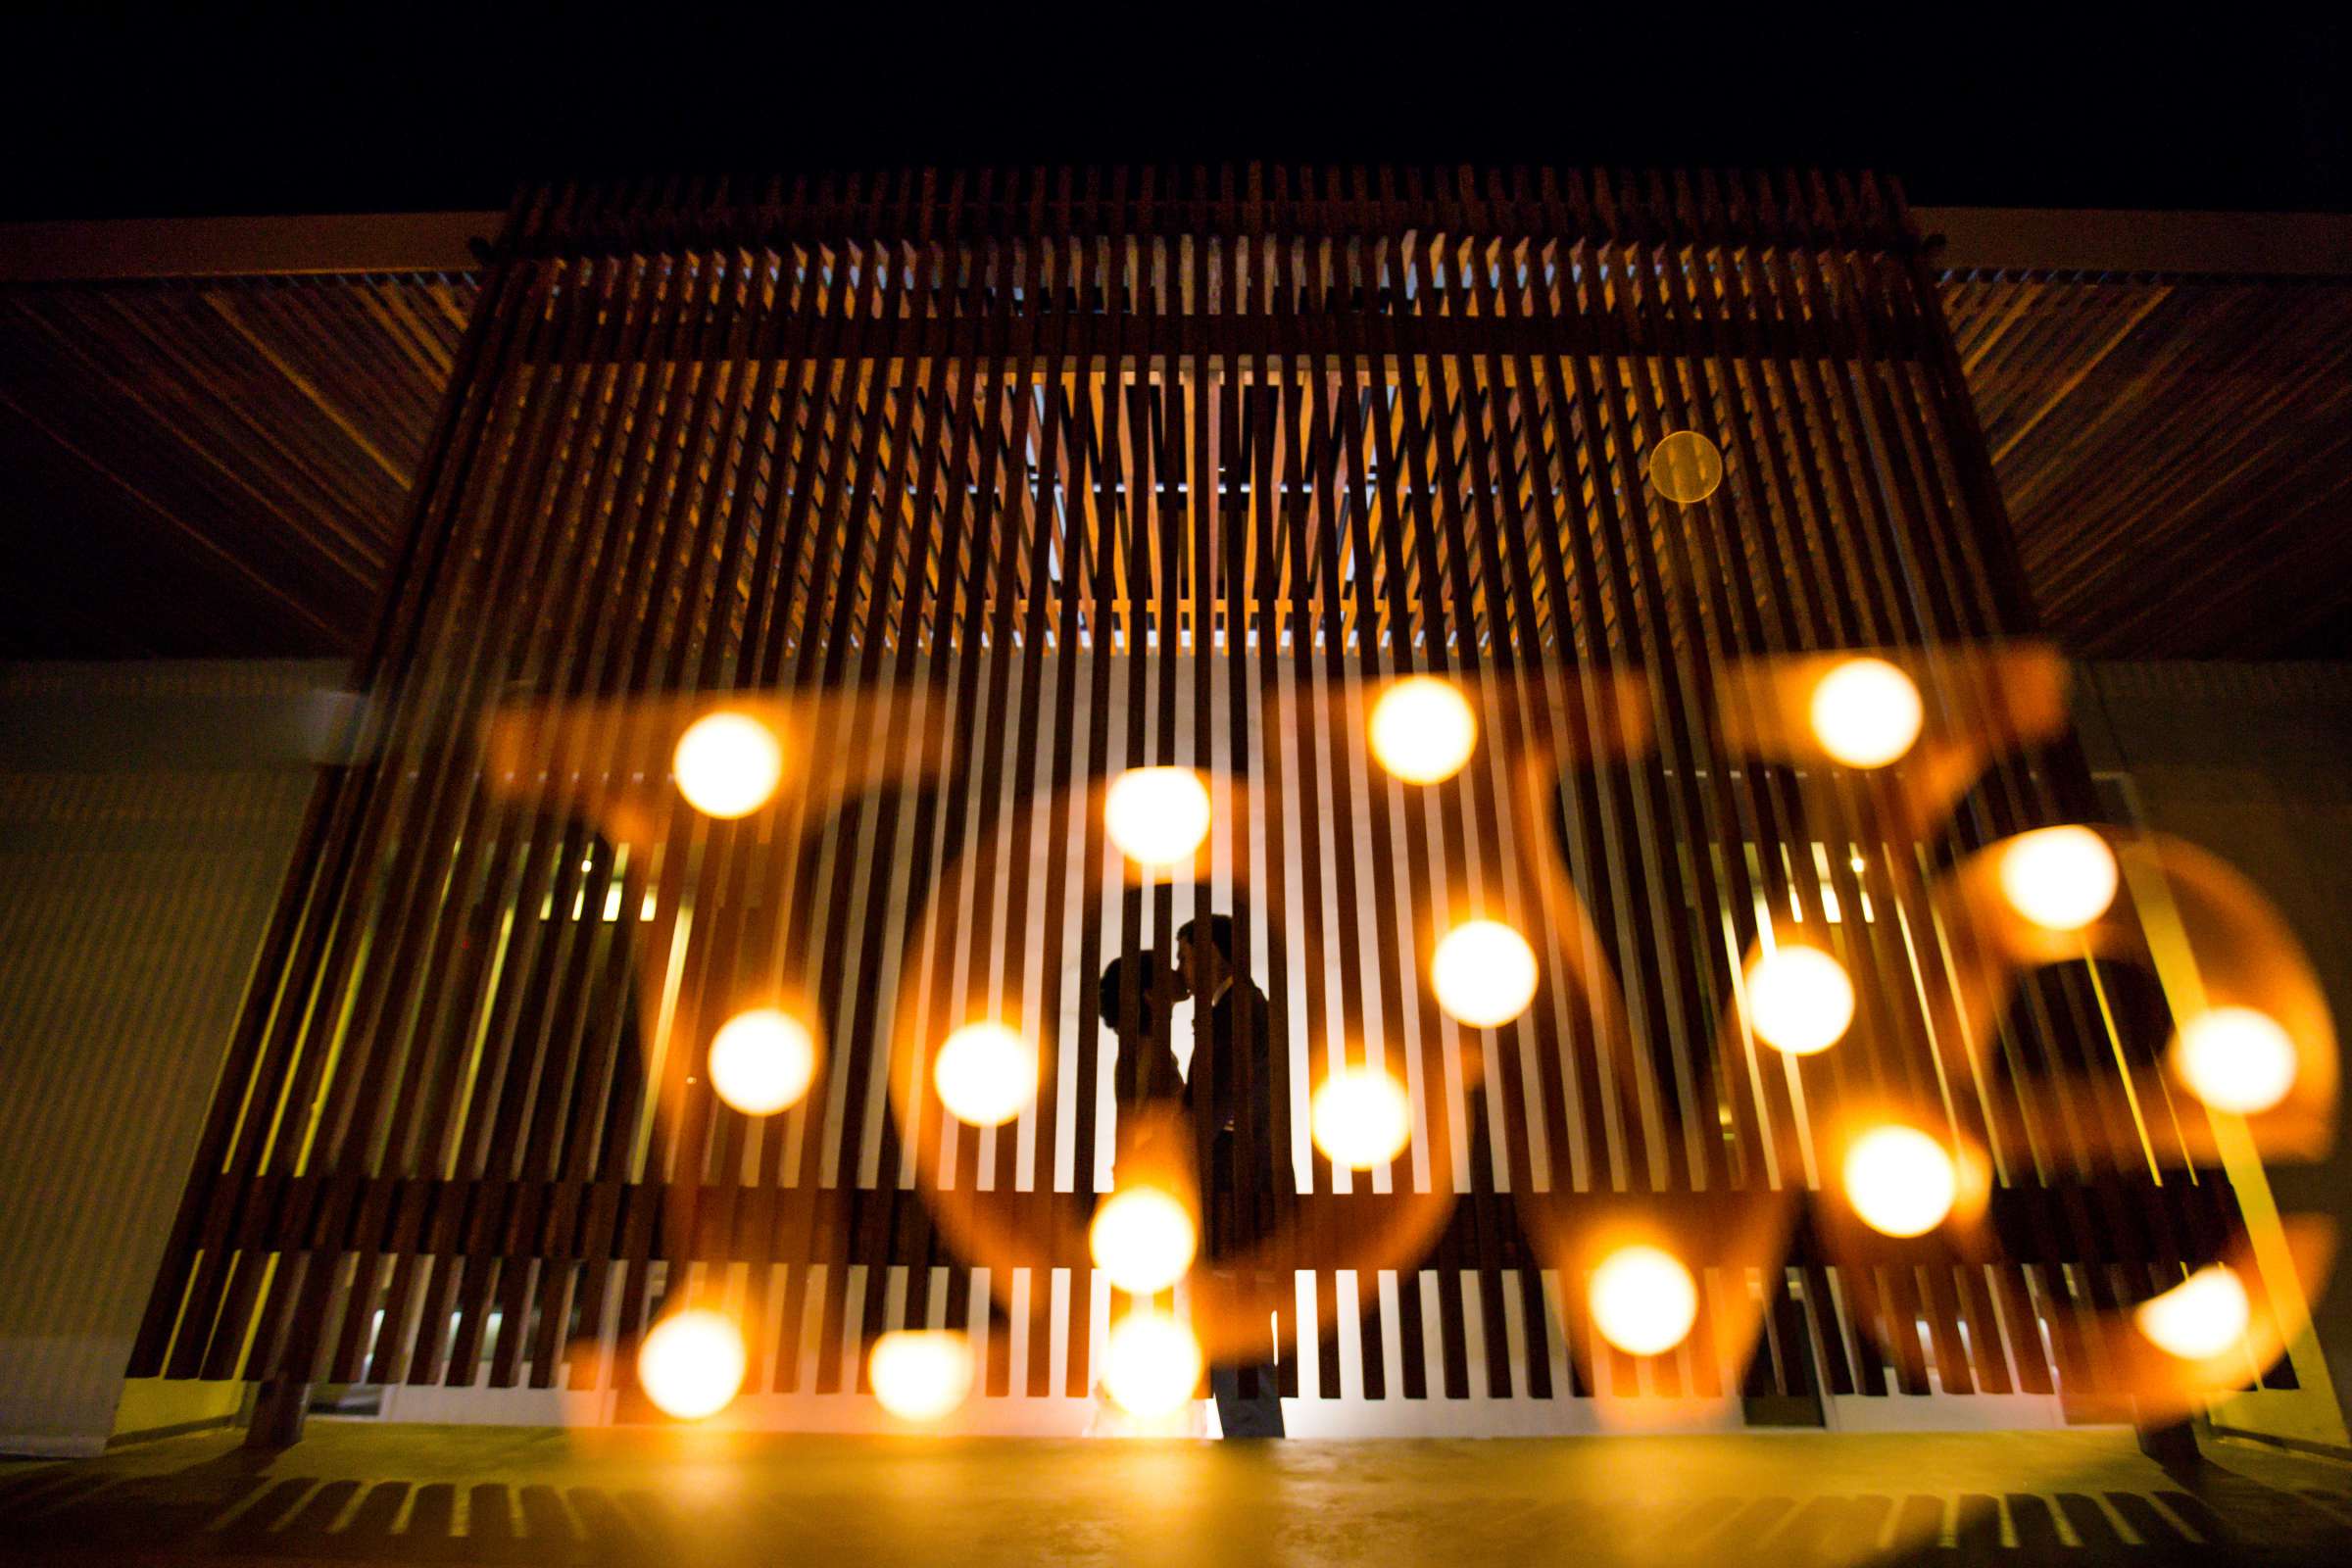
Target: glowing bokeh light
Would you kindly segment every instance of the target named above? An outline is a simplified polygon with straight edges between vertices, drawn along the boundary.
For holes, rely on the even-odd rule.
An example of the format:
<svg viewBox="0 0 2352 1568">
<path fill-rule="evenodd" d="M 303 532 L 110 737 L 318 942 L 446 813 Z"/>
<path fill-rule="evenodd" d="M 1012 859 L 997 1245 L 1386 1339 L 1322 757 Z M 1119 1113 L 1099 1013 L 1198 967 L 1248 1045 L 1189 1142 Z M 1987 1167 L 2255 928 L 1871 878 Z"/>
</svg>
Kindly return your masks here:
<svg viewBox="0 0 2352 1568">
<path fill-rule="evenodd" d="M 1130 1312 L 1111 1330 L 1106 1348 L 1104 1386 L 1113 1400 L 1130 1414 L 1146 1419 L 1163 1418 L 1190 1400 L 1199 1383 L 1203 1363 L 1200 1346 L 1189 1327 L 1172 1316 L 1154 1310 Z"/>
<path fill-rule="evenodd" d="M 1696 1322 L 1697 1285 L 1690 1270 L 1676 1256 L 1651 1245 L 1628 1245 L 1610 1253 L 1593 1271 L 1588 1298 L 1595 1330 L 1610 1344 L 1633 1355 L 1659 1355 L 1682 1343 Z"/>
<path fill-rule="evenodd" d="M 1810 719 L 1816 738 L 1835 760 L 1854 768 L 1879 768 L 1901 759 L 1917 741 L 1924 723 L 1924 708 L 1919 690 L 1908 675 L 1888 662 L 1873 658 L 1856 658 L 1838 664 L 1815 686 L 1810 703 Z"/>
<path fill-rule="evenodd" d="M 1332 1073 L 1314 1093 L 1310 1104 L 1312 1137 L 1316 1147 L 1338 1165 L 1365 1170 L 1396 1158 L 1405 1149 L 1411 1126 L 1409 1099 L 1403 1086 L 1385 1071 L 1365 1066 L 1344 1067 Z"/>
<path fill-rule="evenodd" d="M 2276 1106 L 2292 1087 L 2299 1069 L 2295 1046 L 2287 1032 L 2270 1015 L 2250 1007 L 2231 1005 L 2214 1008 L 2192 1016 L 2181 1025 L 2171 1050 L 2180 1076 L 2198 1097 L 2214 1108 L 2238 1114 L 2254 1114 Z"/>
<path fill-rule="evenodd" d="M 793 1104 L 805 1095 L 812 1079 L 816 1058 L 813 1035 L 802 1021 L 776 1008 L 758 1008 L 742 1012 L 727 1021 L 714 1035 L 709 1054 L 709 1069 L 712 1087 L 722 1101 L 745 1115 L 771 1115 Z"/>
<path fill-rule="evenodd" d="M 954 1331 L 898 1331 L 884 1334 L 874 1344 L 868 1361 L 869 1376 L 878 1401 L 892 1414 L 907 1421 L 926 1422 L 937 1421 L 964 1403 L 975 1378 L 975 1355 L 967 1336 Z"/>
<path fill-rule="evenodd" d="M 1198 1249 L 1199 1233 L 1194 1215 L 1177 1197 L 1157 1187 L 1140 1186 L 1116 1192 L 1098 1208 L 1089 1231 L 1090 1255 L 1116 1288 L 1135 1295 L 1149 1295 L 1171 1287 L 1189 1270 Z"/>
<path fill-rule="evenodd" d="M 1793 1055 L 1811 1054 L 1828 1049 L 1843 1037 L 1851 1024 L 1855 1008 L 1854 989 L 1842 965 L 1827 952 L 1803 946 L 1785 946 L 1757 956 L 1745 975 L 1750 1021 L 1756 1035 L 1769 1046 Z"/>
<path fill-rule="evenodd" d="M 678 1311 L 662 1319 L 644 1339 L 638 1354 L 638 1378 L 649 1398 L 665 1413 L 682 1420 L 703 1419 L 724 1408 L 738 1394 L 747 1370 L 747 1348 L 740 1329 L 730 1317 L 717 1311 L 698 1308 Z"/>
<path fill-rule="evenodd" d="M 2088 827 L 2070 825 L 2038 829 L 2019 836 L 2001 853 L 1997 877 L 2009 906 L 2030 922 L 2051 931 L 2068 932 L 2083 929 L 2104 914 L 2113 904 L 2120 882 L 2116 858 L 2106 840 Z"/>
<path fill-rule="evenodd" d="M 1540 975 L 1534 951 L 1516 929 L 1500 921 L 1478 919 L 1457 926 L 1439 943 L 1432 963 L 1433 986 L 1441 1006 L 1460 1023 L 1479 1028 L 1500 1027 L 1520 1015 L 1531 1003 Z"/>
<path fill-rule="evenodd" d="M 768 726 L 746 713 L 720 712 L 707 715 L 689 726 L 678 742 L 673 755 L 673 771 L 679 791 L 696 809 L 713 818 L 737 819 L 761 808 L 774 795 L 783 773 L 782 744 Z"/>
<path fill-rule="evenodd" d="M 934 1062 L 933 1082 L 943 1103 L 958 1119 L 974 1126 L 997 1126 L 1011 1120 L 1029 1105 L 1037 1093 L 1039 1066 L 1037 1054 L 1019 1033 L 1000 1023 L 984 1021 L 957 1028 L 943 1044 Z"/>
<path fill-rule="evenodd" d="M 1376 703 L 1369 719 L 1370 743 L 1376 758 L 1389 772 L 1407 783 L 1425 785 L 1440 782 L 1459 771 L 1471 755 L 1477 736 L 1477 722 L 1467 700 L 1453 684 L 1436 677 L 1418 674 L 1396 682 Z"/>
<path fill-rule="evenodd" d="M 1665 499 L 1687 506 L 1705 501 L 1719 487 L 1725 470 L 1720 450 L 1710 438 L 1694 430 L 1677 430 L 1662 438 L 1650 452 L 1647 470 L 1651 484 Z"/>
<path fill-rule="evenodd" d="M 1148 869 L 1163 870 L 1192 860 L 1211 827 L 1211 806 L 1207 789 L 1198 773 L 1183 767 L 1146 767 L 1126 770 L 1111 782 L 1105 798 L 1105 823 L 1110 838 L 1126 856 Z"/>
<path fill-rule="evenodd" d="M 1873 1229 L 1892 1237 L 1916 1237 L 1939 1226 L 1952 1210 L 1958 1192 L 1958 1169 L 1944 1146 L 1926 1133 L 1908 1126 L 1891 1125 L 1875 1128 L 1854 1141 L 1841 1166 L 1846 1195 L 1858 1215 Z"/>
<path fill-rule="evenodd" d="M 2162 1350 L 2181 1360 L 2201 1361 L 2229 1352 L 2242 1343 L 2250 1322 L 2250 1303 L 2243 1284 L 2228 1265 L 2216 1264 L 2196 1271 L 2180 1284 L 2137 1305 L 2132 1316 L 2140 1332 Z"/>
</svg>

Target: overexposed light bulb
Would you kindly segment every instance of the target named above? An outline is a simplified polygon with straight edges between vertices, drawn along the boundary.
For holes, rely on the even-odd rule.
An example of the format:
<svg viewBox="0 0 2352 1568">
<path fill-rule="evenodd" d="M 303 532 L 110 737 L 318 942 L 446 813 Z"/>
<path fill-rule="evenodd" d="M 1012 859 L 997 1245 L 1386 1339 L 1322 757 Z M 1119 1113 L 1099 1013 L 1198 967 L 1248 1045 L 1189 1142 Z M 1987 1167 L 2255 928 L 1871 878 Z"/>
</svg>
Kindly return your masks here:
<svg viewBox="0 0 2352 1568">
<path fill-rule="evenodd" d="M 1907 1126 L 1889 1125 L 1871 1130 L 1851 1144 L 1841 1170 L 1847 1197 L 1858 1215 L 1873 1229 L 1892 1237 L 1916 1237 L 1939 1226 L 1952 1210 L 1958 1192 L 1958 1168 L 1942 1144 L 1924 1132 Z"/>
<path fill-rule="evenodd" d="M 1651 483 L 1661 496 L 1682 505 L 1694 505 L 1707 499 L 1721 483 L 1724 467 L 1720 449 L 1709 437 L 1695 430 L 1678 430 L 1663 437 L 1648 455 L 1647 471 Z"/>
<path fill-rule="evenodd" d="M 2266 1013 L 2250 1007 L 2231 1005 L 2209 1009 L 2182 1022 L 2172 1047 L 2172 1060 L 2180 1077 L 2198 1097 L 2214 1108 L 2238 1114 L 2255 1114 L 2277 1105 L 2292 1088 L 2299 1065 L 2294 1043 L 2283 1027 Z"/>
<path fill-rule="evenodd" d="M 712 1088 L 726 1104 L 747 1115 L 769 1115 L 788 1107 L 806 1095 L 814 1073 L 816 1055 L 813 1035 L 802 1021 L 776 1008 L 758 1008 L 739 1013 L 723 1024 L 713 1037 L 708 1059 Z"/>
<path fill-rule="evenodd" d="M 1866 657 L 1848 660 L 1835 666 L 1813 689 L 1809 716 L 1816 738 L 1836 761 L 1857 769 L 1886 766 L 1903 757 L 1918 739 L 1924 725 L 1924 708 L 1918 688 L 1905 672 L 1884 660 Z"/>
<path fill-rule="evenodd" d="M 1460 1023 L 1479 1028 L 1500 1027 L 1523 1013 L 1532 1001 L 1540 977 L 1534 950 L 1517 930 L 1501 921 L 1479 919 L 1459 924 L 1439 943 L 1432 963 L 1432 984 L 1441 1006 Z"/>
<path fill-rule="evenodd" d="M 1198 1250 L 1198 1228 L 1194 1215 L 1177 1197 L 1157 1187 L 1140 1186 L 1113 1193 L 1099 1208 L 1089 1229 L 1090 1255 L 1116 1288 L 1135 1295 L 1150 1295 L 1172 1287 L 1189 1270 Z"/>
<path fill-rule="evenodd" d="M 695 808 L 713 818 L 735 819 L 757 810 L 774 795 L 783 774 L 783 751 L 778 737 L 760 720 L 740 712 L 717 712 L 701 718 L 687 728 L 673 752 L 673 772 L 680 792 Z"/>
<path fill-rule="evenodd" d="M 877 1339 L 869 1355 L 868 1372 L 876 1396 L 885 1409 L 904 1420 L 922 1422 L 936 1421 L 965 1402 L 975 1380 L 975 1355 L 968 1338 L 960 1332 L 943 1331 L 892 1331 Z"/>
<path fill-rule="evenodd" d="M 976 1126 L 996 1126 L 1010 1121 L 1030 1104 L 1038 1091 L 1039 1057 L 1020 1034 L 1001 1023 L 983 1021 L 955 1030 L 943 1044 L 934 1062 L 933 1081 L 944 1106 L 960 1120 Z"/>
<path fill-rule="evenodd" d="M 1129 1413 L 1148 1420 L 1168 1415 L 1191 1399 L 1199 1383 L 1203 1363 L 1200 1343 L 1188 1326 L 1166 1313 L 1147 1310 L 1128 1313 L 1111 1331 L 1107 1343 L 1104 1387 L 1114 1401 Z"/>
<path fill-rule="evenodd" d="M 1477 738 L 1477 722 L 1467 700 L 1453 684 L 1434 676 L 1416 675 L 1395 682 L 1376 703 L 1369 719 L 1370 744 L 1376 758 L 1389 772 L 1407 783 L 1426 785 L 1441 781 L 1458 772 L 1470 757 Z"/>
<path fill-rule="evenodd" d="M 638 1378 L 649 1398 L 665 1413 L 680 1419 L 703 1419 L 725 1407 L 740 1391 L 748 1361 L 745 1340 L 735 1321 L 719 1311 L 699 1308 L 678 1311 L 662 1319 L 646 1335 L 638 1354 Z"/>
<path fill-rule="evenodd" d="M 2181 1360 L 2201 1361 L 2229 1352 L 2243 1342 L 2252 1313 L 2243 1282 L 2226 1265 L 2216 1264 L 2196 1271 L 2180 1284 L 2139 1304 L 2132 1314 L 2139 1331 L 2159 1348 Z"/>
<path fill-rule="evenodd" d="M 1111 782 L 1105 797 L 1105 822 L 1109 837 L 1121 852 L 1146 869 L 1164 870 L 1191 861 L 1207 835 L 1212 815 L 1208 791 L 1198 773 L 1183 767 L 1130 768 Z"/>
<path fill-rule="evenodd" d="M 1613 1251 L 1594 1269 L 1588 1296 L 1594 1328 L 1608 1343 L 1634 1355 L 1656 1355 L 1672 1349 L 1686 1339 L 1696 1321 L 1697 1284 L 1688 1267 L 1672 1254 L 1651 1245 L 1630 1245 Z"/>
<path fill-rule="evenodd" d="M 1411 1125 L 1410 1103 L 1403 1086 L 1386 1072 L 1369 1066 L 1342 1068 L 1332 1073 L 1314 1093 L 1310 1104 L 1313 1143 L 1336 1164 L 1353 1169 L 1368 1169 L 1397 1157 L 1409 1140 Z"/>
<path fill-rule="evenodd" d="M 2057 932 L 2072 932 L 2090 925 L 2112 906 L 2120 882 L 2116 858 L 2104 838 L 2086 826 L 2069 825 L 2030 831 L 2012 840 L 1999 856 L 1998 878 L 2005 900 L 2016 912 L 2038 927 Z"/>
<path fill-rule="evenodd" d="M 1850 1027 L 1855 1009 L 1855 994 L 1844 967 L 1832 956 L 1816 948 L 1788 945 L 1758 955 L 1745 975 L 1749 1016 L 1756 1035 L 1769 1046 L 1791 1054 L 1813 1054 L 1835 1045 Z"/>
</svg>

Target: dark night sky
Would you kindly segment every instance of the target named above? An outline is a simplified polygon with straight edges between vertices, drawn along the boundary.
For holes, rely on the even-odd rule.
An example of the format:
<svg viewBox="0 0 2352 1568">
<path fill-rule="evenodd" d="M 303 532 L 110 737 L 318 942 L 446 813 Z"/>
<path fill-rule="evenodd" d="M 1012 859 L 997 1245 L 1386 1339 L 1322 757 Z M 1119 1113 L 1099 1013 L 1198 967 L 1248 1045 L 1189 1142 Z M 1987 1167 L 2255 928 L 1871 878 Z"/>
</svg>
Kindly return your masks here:
<svg viewBox="0 0 2352 1568">
<path fill-rule="evenodd" d="M 1234 11 L 1104 4 L 1055 20 L 1032 6 L 971 7 L 946 26 L 900 6 L 766 7 L 744 18 L 679 22 L 680 6 L 642 4 L 612 20 L 575 9 L 481 17 L 416 6 L 329 7 L 229 20 L 70 7 L 12 16 L 0 53 L 0 125 L 8 150 L 0 218 L 495 207 L 521 177 L 660 171 L 763 170 L 1154 158 L 1748 166 L 1812 163 L 1891 171 L 1922 204 L 2352 210 L 2346 24 L 2263 17 L 2260 7 L 2216 7 L 2193 28 L 2133 7 L 2099 23 L 2055 20 L 2065 7 L 1881 7 L 1851 16 L 1788 6 L 1772 26 L 1701 27 L 1691 12 L 1655 8 L 1656 22 L 1598 24 L 1573 4 L 1520 12 L 1459 0 L 1424 8 L 1316 6 L 1311 24 L 1269 4 Z"/>
</svg>

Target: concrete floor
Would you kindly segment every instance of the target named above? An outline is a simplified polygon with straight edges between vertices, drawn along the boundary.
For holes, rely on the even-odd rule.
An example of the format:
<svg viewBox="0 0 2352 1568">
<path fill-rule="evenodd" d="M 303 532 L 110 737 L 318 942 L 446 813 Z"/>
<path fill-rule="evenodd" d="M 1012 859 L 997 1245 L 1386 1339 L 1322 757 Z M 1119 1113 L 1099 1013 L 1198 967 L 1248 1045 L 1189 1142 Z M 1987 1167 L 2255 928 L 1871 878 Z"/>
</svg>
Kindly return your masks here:
<svg viewBox="0 0 2352 1568">
<path fill-rule="evenodd" d="M 247 1455 L 229 1432 L 181 1437 L 70 1463 L 0 1462 L 0 1560 L 144 1563 L 975 1562 L 1357 1563 L 1940 1562 L 2352 1562 L 2352 1466 L 2210 1439 L 2202 1472 L 2177 1481 L 2138 1454 L 2128 1433 L 2108 1431 L 1972 1436 L 1779 1434 L 1528 1441 L 1212 1444 L 825 1438 L 650 1430 L 591 1431 L 397 1426 L 313 1421 L 304 1443 L 277 1456 Z"/>
</svg>

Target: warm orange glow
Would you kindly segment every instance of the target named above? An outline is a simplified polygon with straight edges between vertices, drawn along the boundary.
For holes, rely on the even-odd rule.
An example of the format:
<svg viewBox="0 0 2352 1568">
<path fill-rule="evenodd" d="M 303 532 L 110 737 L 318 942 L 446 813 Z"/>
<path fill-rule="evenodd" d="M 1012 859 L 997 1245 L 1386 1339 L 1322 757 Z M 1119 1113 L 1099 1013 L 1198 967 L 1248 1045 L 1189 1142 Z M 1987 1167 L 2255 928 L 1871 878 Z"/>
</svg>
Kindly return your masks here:
<svg viewBox="0 0 2352 1568">
<path fill-rule="evenodd" d="M 1467 700 L 1453 684 L 1434 676 L 1416 675 L 1397 681 L 1379 699 L 1369 718 L 1370 743 L 1375 756 L 1389 772 L 1408 783 L 1424 785 L 1439 782 L 1458 772 L 1470 757 L 1477 738 L 1477 722 Z"/>
<path fill-rule="evenodd" d="M 952 1331 L 899 1331 L 885 1334 L 876 1341 L 869 1355 L 868 1370 L 877 1398 L 889 1412 L 905 1420 L 924 1422 L 936 1421 L 965 1402 L 975 1377 L 975 1355 L 966 1335 Z"/>
<path fill-rule="evenodd" d="M 695 808 L 711 817 L 729 819 L 742 817 L 763 807 L 777 789 L 783 770 L 783 752 L 778 738 L 765 724 L 748 714 L 719 711 L 698 720 L 683 733 L 673 755 L 673 771 L 679 791 Z"/>
<path fill-rule="evenodd" d="M 1828 953 L 1814 948 L 1788 945 L 1758 955 L 1746 973 L 1748 1010 L 1754 1033 L 1768 1045 L 1791 1054 L 1810 1054 L 1829 1049 L 1844 1036 L 1853 1019 L 1856 996 L 1843 966 Z"/>
<path fill-rule="evenodd" d="M 2018 836 L 2002 853 L 1997 873 L 2005 899 L 2019 915 L 2044 929 L 2062 932 L 2079 931 L 2103 915 L 2112 905 L 2119 886 L 2119 870 L 2113 851 L 2099 834 L 2086 827 L 2070 825 L 2040 829 Z"/>
<path fill-rule="evenodd" d="M 659 1408 L 678 1419 L 700 1419 L 716 1413 L 733 1399 L 741 1388 L 747 1365 L 746 1346 L 741 1331 L 731 1318 L 712 1309 L 685 1309 L 662 1319 L 646 1337 L 639 1349 L 638 1375 L 646 1394 Z"/>
<path fill-rule="evenodd" d="M 1654 1355 L 1672 1349 L 1686 1339 L 1696 1321 L 1697 1286 L 1690 1270 L 1673 1254 L 1650 1245 L 1630 1245 L 1611 1252 L 1593 1272 L 1588 1297 L 1595 1329 L 1608 1343 L 1634 1355 Z"/>
<path fill-rule="evenodd" d="M 2194 1015 L 2181 1025 L 2172 1048 L 2172 1059 L 2180 1077 L 2197 1096 L 2216 1109 L 2240 1114 L 2253 1114 L 2275 1107 L 2293 1086 L 2298 1066 L 2295 1045 L 2284 1029 L 2267 1013 L 2246 1006 L 2222 1006 Z"/>
<path fill-rule="evenodd" d="M 1810 705 L 1810 720 L 1817 739 L 1834 760 L 1852 768 L 1877 768 L 1901 759 L 1917 741 L 1924 725 L 1924 708 L 1919 690 L 1908 675 L 1886 661 L 1867 657 L 1848 660 L 1837 665 L 1815 686 Z"/>
<path fill-rule="evenodd" d="M 813 1075 L 816 1060 L 813 1035 L 802 1021 L 776 1008 L 748 1009 L 728 1020 L 714 1035 L 708 1057 L 711 1086 L 724 1102 L 747 1115 L 770 1115 L 791 1105 L 806 1094 Z"/>
<path fill-rule="evenodd" d="M 1897 1237 L 1920 1236 L 1941 1224 L 1953 1208 L 1958 1190 L 1958 1170 L 1950 1154 L 1938 1141 L 1915 1128 L 1890 1124 L 1871 1130 L 1852 1143 L 1841 1169 L 1848 1200 L 1865 1223 L 1883 1234 Z"/>
<path fill-rule="evenodd" d="M 943 1104 L 958 1119 L 976 1126 L 998 1126 L 1014 1119 L 1032 1102 L 1038 1090 L 1039 1056 L 1019 1033 L 1000 1023 L 983 1021 L 958 1028 L 943 1043 L 934 1064 L 933 1080 Z"/>
<path fill-rule="evenodd" d="M 1147 1310 L 1128 1313 L 1112 1330 L 1107 1341 L 1104 1385 L 1113 1401 L 1132 1415 L 1148 1419 L 1168 1415 L 1191 1399 L 1200 1378 L 1203 1361 L 1200 1344 L 1189 1327 L 1168 1314 Z"/>
<path fill-rule="evenodd" d="M 1479 919 L 1459 924 L 1441 941 L 1434 956 L 1432 977 L 1437 1000 L 1446 1011 L 1461 1023 L 1480 1028 L 1500 1027 L 1520 1015 L 1532 1002 L 1540 974 L 1533 950 L 1519 931 L 1500 921 Z"/>
<path fill-rule="evenodd" d="M 2161 1349 L 2181 1360 L 2202 1361 L 2229 1352 L 2242 1343 L 2250 1323 L 2250 1303 L 2243 1285 L 2229 1266 L 2217 1264 L 2196 1271 L 2179 1285 L 2139 1304 L 2132 1316 L 2141 1333 Z"/>
<path fill-rule="evenodd" d="M 1367 1169 L 1397 1157 L 1410 1138 L 1410 1106 L 1404 1087 L 1384 1071 L 1367 1066 L 1340 1068 L 1313 1093 L 1310 1109 L 1313 1143 L 1336 1164 L 1354 1169 Z"/>
<path fill-rule="evenodd" d="M 1090 1253 L 1117 1289 L 1141 1296 L 1171 1288 L 1190 1268 L 1198 1248 L 1198 1228 L 1192 1212 L 1177 1197 L 1159 1188 L 1141 1186 L 1116 1192 L 1099 1207 L 1089 1231 Z"/>
<path fill-rule="evenodd" d="M 1147 869 L 1163 870 L 1191 861 L 1211 827 L 1211 806 L 1207 790 L 1198 773 L 1182 767 L 1145 767 L 1125 770 L 1110 785 L 1105 798 L 1105 823 L 1110 838 L 1121 852 Z"/>
<path fill-rule="evenodd" d="M 1719 487 L 1725 470 L 1720 450 L 1710 438 L 1694 430 L 1678 430 L 1663 437 L 1650 452 L 1647 474 L 1653 487 L 1666 499 L 1687 506 L 1705 501 Z"/>
</svg>

